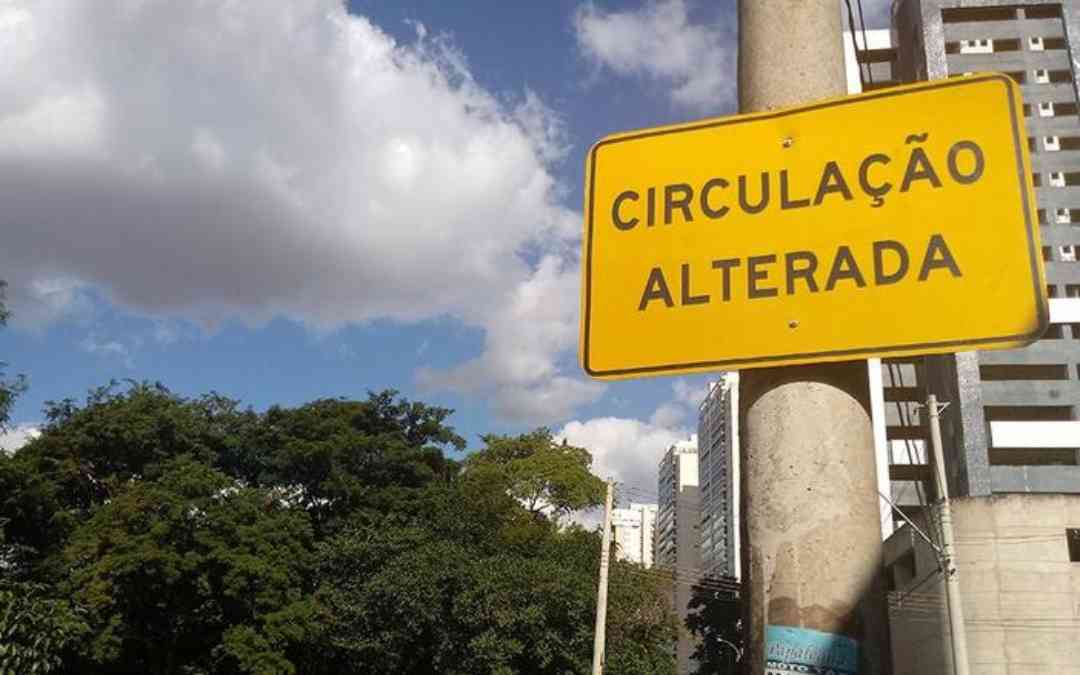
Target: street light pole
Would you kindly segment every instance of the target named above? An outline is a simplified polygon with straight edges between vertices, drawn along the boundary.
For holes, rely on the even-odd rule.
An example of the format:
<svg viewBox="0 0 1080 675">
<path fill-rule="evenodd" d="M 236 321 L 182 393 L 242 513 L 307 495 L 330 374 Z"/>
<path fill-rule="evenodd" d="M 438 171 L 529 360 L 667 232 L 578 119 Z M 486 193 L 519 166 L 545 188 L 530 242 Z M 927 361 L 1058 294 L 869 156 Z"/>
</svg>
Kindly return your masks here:
<svg viewBox="0 0 1080 675">
<path fill-rule="evenodd" d="M 955 675 L 969 675 L 969 666 L 965 625 L 959 578 L 954 559 L 954 535 L 951 514 L 951 506 L 943 455 L 940 424 L 940 408 L 935 394 L 929 394 L 927 402 L 933 459 L 938 490 L 942 541 L 943 572 L 945 579 L 951 636 L 951 644 Z"/>
<path fill-rule="evenodd" d="M 604 661 L 607 601 L 610 548 L 610 539 L 613 502 L 613 482 L 609 479 L 606 485 L 605 510 L 604 516 L 597 602 L 592 669 L 592 675 L 602 675 Z"/>
</svg>

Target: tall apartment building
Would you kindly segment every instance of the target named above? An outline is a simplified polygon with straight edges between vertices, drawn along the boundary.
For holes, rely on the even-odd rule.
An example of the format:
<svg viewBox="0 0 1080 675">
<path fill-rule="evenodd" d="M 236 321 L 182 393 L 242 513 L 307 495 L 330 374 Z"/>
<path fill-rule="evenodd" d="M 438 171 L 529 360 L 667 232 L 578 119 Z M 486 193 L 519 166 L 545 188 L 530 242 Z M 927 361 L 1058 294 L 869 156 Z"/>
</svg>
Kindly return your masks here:
<svg viewBox="0 0 1080 675">
<path fill-rule="evenodd" d="M 616 558 L 639 564 L 646 568 L 651 568 L 654 563 L 653 549 L 654 543 L 654 532 L 658 506 L 654 504 L 631 503 L 628 508 L 612 509 L 612 518 L 613 538 L 616 544 Z"/>
<path fill-rule="evenodd" d="M 1080 242 L 1080 120 L 1073 64 L 1080 63 L 1080 1 L 1063 0 L 898 0 L 893 7 L 897 76 L 902 81 L 931 80 L 989 71 L 1003 72 L 1020 84 L 1031 153 L 1050 304 L 1051 326 L 1043 339 L 1025 349 L 973 352 L 927 358 L 917 364 L 924 386 L 952 404 L 942 417 L 951 492 L 956 495 L 977 496 L 1006 493 L 1080 493 L 1080 265 L 1077 260 L 1077 246 Z"/>
<path fill-rule="evenodd" d="M 693 587 L 701 574 L 699 467 L 697 445 L 692 442 L 682 442 L 669 448 L 660 462 L 658 472 L 658 505 L 655 540 L 655 565 L 670 571 L 673 581 L 673 606 L 680 619 L 679 634 L 676 650 L 679 674 L 690 673 L 692 668 L 691 655 L 694 650 L 694 638 L 686 629 L 684 623 Z"/>
<path fill-rule="evenodd" d="M 891 578 L 890 609 L 894 670 L 897 674 L 942 675 L 953 672 L 948 637 L 956 629 L 966 632 L 971 673 L 1078 672 L 1080 653 L 1065 647 L 1077 643 L 1075 568 L 1080 562 L 1080 277 L 1076 247 L 1080 242 L 1080 122 L 1074 64 L 1080 63 L 1080 0 L 895 0 L 893 7 L 894 80 L 904 81 L 932 80 L 990 71 L 1005 73 L 1021 85 L 1050 301 L 1051 326 L 1043 339 L 1025 349 L 960 353 L 911 360 L 905 390 L 921 399 L 929 390 L 951 404 L 941 417 L 947 466 L 957 539 L 956 560 L 965 614 L 964 627 L 948 627 L 939 562 L 929 547 L 906 528 L 891 536 L 884 547 Z M 926 478 L 923 468 L 913 464 L 909 478 Z"/>
<path fill-rule="evenodd" d="M 699 407 L 698 428 L 699 487 L 701 506 L 700 530 L 702 569 L 707 576 L 740 577 L 739 532 L 739 508 L 738 373 L 726 373 L 720 381 L 710 382 L 708 394 Z"/>
</svg>

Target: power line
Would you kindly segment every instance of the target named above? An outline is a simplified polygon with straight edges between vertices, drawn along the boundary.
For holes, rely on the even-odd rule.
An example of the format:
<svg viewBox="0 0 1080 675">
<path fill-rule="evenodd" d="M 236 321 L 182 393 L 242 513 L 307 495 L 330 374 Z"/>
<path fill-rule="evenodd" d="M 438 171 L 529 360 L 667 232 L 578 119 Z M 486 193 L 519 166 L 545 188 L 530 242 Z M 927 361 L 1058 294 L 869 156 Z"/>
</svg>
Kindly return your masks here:
<svg viewBox="0 0 1080 675">
<path fill-rule="evenodd" d="M 859 57 L 860 48 L 858 47 L 857 33 L 855 24 L 854 13 L 852 9 L 851 0 L 845 0 L 847 11 L 849 30 L 852 40 L 853 49 L 855 53 L 861 88 L 865 90 L 866 80 L 863 75 L 862 66 L 862 61 Z M 865 46 L 865 33 L 864 35 L 864 48 Z"/>
<path fill-rule="evenodd" d="M 626 573 L 639 578 L 646 578 L 657 581 L 671 582 L 677 585 L 699 587 L 710 591 L 740 593 L 742 587 L 715 585 L 702 580 L 683 576 L 673 575 L 655 574 L 643 571 L 636 571 L 622 570 Z"/>
<path fill-rule="evenodd" d="M 915 487 L 919 504 L 931 536 L 935 544 L 941 540 L 940 534 L 936 520 L 933 516 L 924 492 L 922 480 L 915 480 Z M 905 428 L 914 429 L 915 425 L 911 421 L 910 416 L 904 401 L 894 401 L 901 426 Z M 891 382 L 894 387 L 903 388 L 904 384 L 903 372 L 899 364 L 889 362 L 888 367 Z M 910 465 L 916 465 L 915 457 L 918 454 L 914 452 L 911 438 L 903 438 L 904 444 Z M 924 463 L 928 463 L 929 457 L 926 450 L 926 444 L 924 439 Z M 939 567 L 942 563 L 939 555 Z"/>
<path fill-rule="evenodd" d="M 913 587 L 904 592 L 896 601 L 902 604 L 906 598 L 917 592 L 917 590 L 927 583 L 932 578 L 936 575 L 944 572 L 939 565 L 939 568 L 931 571 L 926 575 Z M 894 599 L 890 596 L 890 602 Z"/>
<path fill-rule="evenodd" d="M 638 568 L 634 567 L 626 568 L 623 570 L 632 573 L 642 573 L 657 576 L 671 577 L 676 576 L 686 579 L 690 579 L 694 581 L 715 586 L 722 586 L 732 588 L 741 588 L 741 583 L 737 580 L 728 580 L 723 578 L 704 576 L 700 570 L 688 570 L 684 568 L 676 568 L 665 566 L 656 566 L 651 568 Z"/>
<path fill-rule="evenodd" d="M 863 40 L 863 47 L 864 53 L 869 51 L 868 39 L 862 3 L 862 0 L 857 0 L 857 4 Z M 870 86 L 874 85 L 872 65 L 871 61 L 867 61 L 867 74 Z"/>
<path fill-rule="evenodd" d="M 647 579 L 651 581 L 661 582 L 692 589 L 700 589 L 709 593 L 715 593 L 735 595 L 739 596 L 743 594 L 741 586 L 726 586 L 714 585 L 703 581 L 699 579 L 688 579 L 684 577 L 676 577 L 661 575 L 651 575 L 647 572 L 633 571 L 635 572 L 628 572 L 630 577 L 637 579 Z M 621 576 L 617 572 L 614 578 L 618 579 Z"/>
<path fill-rule="evenodd" d="M 663 581 L 672 581 L 680 585 L 699 586 L 708 590 L 728 592 L 742 592 L 742 584 L 726 584 L 703 578 L 688 575 L 681 573 L 666 573 L 660 570 L 630 569 L 622 569 L 621 572 L 646 578 Z"/>
</svg>

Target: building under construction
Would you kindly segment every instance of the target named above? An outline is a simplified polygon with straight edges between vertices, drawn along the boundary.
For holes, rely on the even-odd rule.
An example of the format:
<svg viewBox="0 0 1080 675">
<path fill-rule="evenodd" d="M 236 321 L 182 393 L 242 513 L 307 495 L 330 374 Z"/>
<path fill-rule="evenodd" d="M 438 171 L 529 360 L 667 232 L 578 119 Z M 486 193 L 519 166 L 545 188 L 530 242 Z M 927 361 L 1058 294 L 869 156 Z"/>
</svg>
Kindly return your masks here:
<svg viewBox="0 0 1080 675">
<path fill-rule="evenodd" d="M 1080 672 L 1080 458 L 1080 271 L 1076 248 L 1080 243 L 1080 121 L 1074 64 L 1080 63 L 1080 4 L 1074 0 L 1045 1 L 955 0 L 898 0 L 893 4 L 891 32 L 849 39 L 849 51 L 860 53 L 853 76 L 865 89 L 993 71 L 1007 74 L 1022 87 L 1047 279 L 1051 325 L 1044 338 L 1027 348 L 883 361 L 876 372 L 883 386 L 875 404 L 875 423 L 879 425 L 879 465 L 887 463 L 891 497 L 918 526 L 899 529 L 885 544 L 894 675 L 954 673 L 949 642 L 952 631 L 963 629 L 968 642 L 970 673 Z M 941 417 L 949 490 L 955 498 L 956 567 L 963 597 L 964 627 L 949 626 L 935 523 L 925 505 L 934 499 L 924 444 L 926 420 L 918 408 L 930 392 L 950 404 Z"/>
</svg>

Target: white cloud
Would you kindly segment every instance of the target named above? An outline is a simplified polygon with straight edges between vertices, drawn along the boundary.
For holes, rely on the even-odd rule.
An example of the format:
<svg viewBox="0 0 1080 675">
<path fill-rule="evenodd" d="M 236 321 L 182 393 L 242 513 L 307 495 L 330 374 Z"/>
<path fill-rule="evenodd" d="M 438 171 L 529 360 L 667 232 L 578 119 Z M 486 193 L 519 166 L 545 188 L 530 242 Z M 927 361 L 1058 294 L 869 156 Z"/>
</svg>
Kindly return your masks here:
<svg viewBox="0 0 1080 675">
<path fill-rule="evenodd" d="M 703 380 L 688 380 L 680 378 L 672 381 L 672 398 L 658 406 L 650 418 L 650 423 L 657 426 L 671 428 L 679 427 L 688 424 L 696 427 L 697 410 L 707 393 L 707 383 Z"/>
<path fill-rule="evenodd" d="M 624 76 L 643 76 L 666 85 L 672 102 L 698 111 L 717 114 L 734 107 L 736 93 L 736 45 L 734 25 L 708 25 L 691 23 L 686 0 L 649 0 L 640 9 L 625 11 L 605 11 L 590 3 L 581 7 L 575 16 L 574 25 L 579 47 L 589 60 Z"/>
<path fill-rule="evenodd" d="M 557 431 L 556 438 L 565 438 L 570 444 L 588 449 L 593 455 L 593 473 L 604 478 L 610 477 L 629 488 L 625 493 L 637 501 L 657 492 L 657 470 L 659 462 L 668 448 L 678 442 L 693 438 L 685 430 L 666 428 L 633 419 L 606 417 L 580 421 L 571 421 Z"/>
<path fill-rule="evenodd" d="M 27 424 L 22 424 L 11 428 L 8 431 L 0 433 L 0 452 L 13 453 L 19 449 L 28 442 L 40 434 L 40 430 L 35 425 Z M 2 17 L 0 17 L 0 22 L 2 22 Z"/>
<path fill-rule="evenodd" d="M 487 331 L 486 351 L 471 373 L 498 376 L 494 384 L 467 383 L 497 398 L 497 407 L 510 416 L 567 415 L 575 404 L 595 399 L 601 388 L 560 371 L 558 357 L 574 343 L 570 304 L 577 305 L 576 264 L 568 254 L 580 228 L 578 215 L 565 207 L 549 164 L 567 152 L 562 123 L 532 91 L 515 97 L 489 92 L 475 82 L 460 51 L 417 23 L 415 43 L 399 43 L 365 18 L 348 14 L 341 0 L 287 0 L 268 11 L 261 3 L 92 0 L 17 0 L 0 5 L 0 203 L 1 258 L 16 323 L 46 323 L 73 309 L 89 288 L 135 312 L 161 319 L 188 319 L 209 327 L 235 317 L 256 324 L 282 315 L 322 330 L 381 317 L 412 322 L 448 314 Z M 462 379 L 446 375 L 442 383 L 463 390 Z M 548 287 L 568 291 L 567 297 L 554 297 Z M 526 249 L 544 260 L 536 267 Z M 553 308 L 529 299 L 554 300 Z"/>
<path fill-rule="evenodd" d="M 134 368 L 134 358 L 131 350 L 127 345 L 115 340 L 102 339 L 92 332 L 79 343 L 79 347 L 84 351 L 90 354 L 102 357 L 109 357 L 119 359 L 129 371 Z"/>
<path fill-rule="evenodd" d="M 661 427 L 674 427 L 683 423 L 686 418 L 686 410 L 676 402 L 670 401 L 660 405 L 654 412 L 650 418 L 650 424 Z"/>
<path fill-rule="evenodd" d="M 9 281 L 8 294 L 10 300 L 8 304 L 13 310 L 10 323 L 23 329 L 38 330 L 62 317 L 85 316 L 91 311 L 92 305 L 87 284 L 77 279 L 51 271 L 27 281 L 16 272 L 4 280 Z M 11 275 L 11 267 L 6 267 L 5 275 Z M 4 217 L 0 214 L 0 228 Z M 4 256 L 0 251 L 0 260 Z"/>
<path fill-rule="evenodd" d="M 152 331 L 152 337 L 155 342 L 162 346 L 168 346 L 176 343 L 180 338 L 180 328 L 175 322 L 161 321 L 156 321 Z"/>
<path fill-rule="evenodd" d="M 525 282 L 510 289 L 505 300 L 498 302 L 485 319 L 487 330 L 487 344 L 484 354 L 447 371 L 420 370 L 417 383 L 426 390 L 446 389 L 468 393 L 485 393 L 493 397 L 496 412 L 505 419 L 534 423 L 547 423 L 565 420 L 577 407 L 597 400 L 606 388 L 603 384 L 565 375 L 560 371 L 559 356 L 575 345 L 578 334 L 578 308 L 579 278 L 576 261 L 551 255 L 540 260 L 534 275 Z"/>
</svg>

